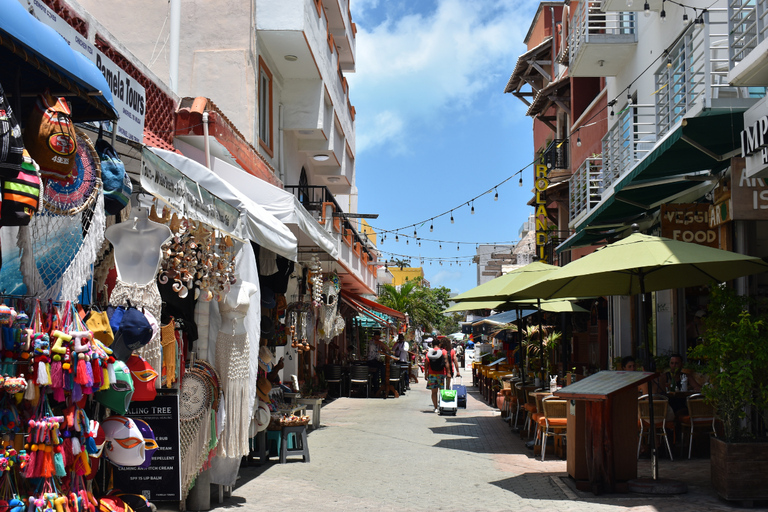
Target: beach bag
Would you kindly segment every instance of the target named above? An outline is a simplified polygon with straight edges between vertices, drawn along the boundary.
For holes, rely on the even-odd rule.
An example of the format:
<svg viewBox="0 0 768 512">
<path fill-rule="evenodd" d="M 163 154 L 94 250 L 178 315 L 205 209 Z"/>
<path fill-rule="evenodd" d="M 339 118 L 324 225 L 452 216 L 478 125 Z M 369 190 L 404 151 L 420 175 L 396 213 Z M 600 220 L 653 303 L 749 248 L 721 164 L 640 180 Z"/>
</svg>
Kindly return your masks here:
<svg viewBox="0 0 768 512">
<path fill-rule="evenodd" d="M 24 135 L 24 143 L 32 158 L 38 163 L 42 177 L 46 179 L 54 179 L 68 182 L 76 168 L 76 158 L 77 140 L 69 106 L 65 98 L 54 98 L 47 92 L 39 96 L 25 126 Z"/>
<path fill-rule="evenodd" d="M 14 171 L 9 168 L 3 169 L 5 175 L 2 182 L 2 203 L 0 207 L 0 226 L 25 226 L 29 224 L 33 215 L 38 211 L 40 204 L 40 198 L 42 191 L 41 178 L 39 174 L 37 165 L 25 149 L 23 151 L 22 162 L 18 171 Z"/>
<path fill-rule="evenodd" d="M 95 148 L 100 160 L 102 176 L 105 211 L 109 215 L 115 215 L 125 208 L 129 202 L 132 191 L 132 185 L 130 179 L 125 170 L 125 166 L 115 149 L 104 139 L 100 137 L 95 144 Z"/>
<path fill-rule="evenodd" d="M 2 85 L 0 85 L 0 178 L 10 175 L 13 176 L 21 170 L 22 154 L 24 147 L 21 130 L 17 119 L 3 90 Z"/>
</svg>

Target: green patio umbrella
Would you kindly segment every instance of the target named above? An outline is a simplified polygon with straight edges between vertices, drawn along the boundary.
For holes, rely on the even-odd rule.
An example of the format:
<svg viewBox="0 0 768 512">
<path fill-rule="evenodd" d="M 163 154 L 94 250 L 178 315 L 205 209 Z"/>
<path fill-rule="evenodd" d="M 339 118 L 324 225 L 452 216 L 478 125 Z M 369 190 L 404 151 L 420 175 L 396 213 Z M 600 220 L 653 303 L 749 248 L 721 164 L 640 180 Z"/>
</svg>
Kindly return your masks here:
<svg viewBox="0 0 768 512">
<path fill-rule="evenodd" d="M 492 300 L 488 301 L 467 301 L 459 302 L 442 311 L 443 313 L 467 311 L 487 309 L 496 309 L 506 303 L 506 301 Z"/>
<path fill-rule="evenodd" d="M 685 242 L 638 233 L 634 233 L 628 237 L 608 245 L 580 259 L 574 261 L 550 273 L 515 294 L 520 297 L 546 299 L 577 296 L 632 295 L 660 290 L 705 285 L 713 281 L 719 283 L 729 281 L 739 277 L 768 271 L 768 264 L 759 258 Z"/>
<path fill-rule="evenodd" d="M 768 264 L 759 258 L 685 242 L 638 233 L 634 233 L 628 237 L 608 245 L 549 274 L 522 290 L 518 291 L 517 295 L 533 298 L 550 298 L 579 296 L 632 295 L 661 290 L 705 285 L 711 282 L 721 283 L 745 276 L 768 271 Z M 653 479 L 658 479 L 657 455 L 654 436 L 650 436 Z M 650 356 L 646 344 L 648 323 L 643 321 L 641 344 L 646 347 L 646 360 Z M 650 420 L 653 425 L 653 393 L 649 393 Z"/>
<path fill-rule="evenodd" d="M 510 300 L 517 290 L 524 288 L 551 272 L 557 270 L 559 267 L 539 262 L 534 262 L 516 269 L 490 281 L 469 290 L 451 299 L 457 302 L 474 301 Z"/>
</svg>

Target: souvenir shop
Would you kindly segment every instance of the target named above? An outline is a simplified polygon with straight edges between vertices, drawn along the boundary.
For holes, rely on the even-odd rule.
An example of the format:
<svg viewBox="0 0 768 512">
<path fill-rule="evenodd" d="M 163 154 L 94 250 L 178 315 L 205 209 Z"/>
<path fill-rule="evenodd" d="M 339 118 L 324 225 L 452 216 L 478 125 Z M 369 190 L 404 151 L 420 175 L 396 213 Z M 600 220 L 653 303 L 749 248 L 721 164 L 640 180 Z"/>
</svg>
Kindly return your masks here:
<svg viewBox="0 0 768 512">
<path fill-rule="evenodd" d="M 249 426 L 255 405 L 260 332 L 264 329 L 254 239 L 252 219 L 193 180 L 169 182 L 158 172 L 151 178 L 176 190 L 161 201 L 146 185 L 152 180 L 131 183 L 117 152 L 93 122 L 118 120 L 109 85 L 94 64 L 70 48 L 56 32 L 37 21 L 15 0 L 0 0 L 3 14 L 0 24 L 0 237 L 3 258 L 0 270 L 0 336 L 2 347 L 0 387 L 0 504 L 15 512 L 36 511 L 150 510 L 148 501 L 183 501 L 202 471 L 207 470 L 211 482 L 233 486 L 241 458 L 248 453 Z M 147 173 L 174 166 L 145 149 Z M 288 236 L 279 243 L 295 245 Z"/>
</svg>

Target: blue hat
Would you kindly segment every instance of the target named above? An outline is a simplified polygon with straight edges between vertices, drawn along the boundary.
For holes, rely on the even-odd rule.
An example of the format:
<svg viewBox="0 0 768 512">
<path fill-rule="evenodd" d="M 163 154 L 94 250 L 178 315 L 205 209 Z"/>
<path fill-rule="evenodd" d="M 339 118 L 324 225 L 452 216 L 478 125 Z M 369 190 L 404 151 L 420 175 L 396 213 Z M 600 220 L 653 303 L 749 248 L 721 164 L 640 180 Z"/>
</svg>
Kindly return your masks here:
<svg viewBox="0 0 768 512">
<path fill-rule="evenodd" d="M 147 344 L 152 338 L 153 334 L 153 330 L 145 315 L 140 311 L 134 307 L 128 307 L 125 311 L 121 320 L 117 335 L 125 346 L 130 350 L 136 350 Z"/>
</svg>

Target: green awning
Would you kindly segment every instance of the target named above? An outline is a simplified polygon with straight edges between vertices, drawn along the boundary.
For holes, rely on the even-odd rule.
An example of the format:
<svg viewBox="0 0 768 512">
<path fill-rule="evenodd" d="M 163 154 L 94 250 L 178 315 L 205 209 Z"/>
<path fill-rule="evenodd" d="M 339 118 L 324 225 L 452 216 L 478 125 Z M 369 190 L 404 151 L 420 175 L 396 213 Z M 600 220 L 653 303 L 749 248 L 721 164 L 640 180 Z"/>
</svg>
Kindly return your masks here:
<svg viewBox="0 0 768 512">
<path fill-rule="evenodd" d="M 711 171 L 717 171 L 728 165 L 731 157 L 740 146 L 740 139 L 738 135 L 743 128 L 743 112 L 727 113 L 684 119 L 670 132 L 656 144 L 655 148 L 614 185 L 613 194 L 602 202 L 578 227 L 578 232 L 558 247 L 556 251 L 561 252 L 573 247 L 587 245 L 609 237 L 616 227 L 624 227 L 665 203 L 673 202 L 678 197 L 689 192 L 693 193 L 696 187 L 702 188 L 702 197 Z"/>
</svg>

